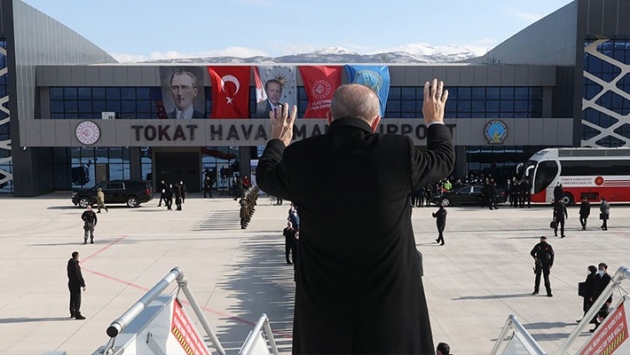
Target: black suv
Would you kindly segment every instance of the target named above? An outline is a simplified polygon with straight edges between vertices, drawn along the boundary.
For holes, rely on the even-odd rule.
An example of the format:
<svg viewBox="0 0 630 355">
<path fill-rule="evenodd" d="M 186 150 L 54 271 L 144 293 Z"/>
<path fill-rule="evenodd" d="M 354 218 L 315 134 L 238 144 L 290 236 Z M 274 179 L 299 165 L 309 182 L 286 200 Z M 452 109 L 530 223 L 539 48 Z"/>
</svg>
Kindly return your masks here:
<svg viewBox="0 0 630 355">
<path fill-rule="evenodd" d="M 142 203 L 150 201 L 153 197 L 153 193 L 150 185 L 145 181 L 119 180 L 103 182 L 89 189 L 76 190 L 72 194 L 72 203 L 84 209 L 89 205 L 96 205 L 97 188 L 102 188 L 105 196 L 105 204 L 125 203 L 130 207 L 137 207 Z"/>
</svg>

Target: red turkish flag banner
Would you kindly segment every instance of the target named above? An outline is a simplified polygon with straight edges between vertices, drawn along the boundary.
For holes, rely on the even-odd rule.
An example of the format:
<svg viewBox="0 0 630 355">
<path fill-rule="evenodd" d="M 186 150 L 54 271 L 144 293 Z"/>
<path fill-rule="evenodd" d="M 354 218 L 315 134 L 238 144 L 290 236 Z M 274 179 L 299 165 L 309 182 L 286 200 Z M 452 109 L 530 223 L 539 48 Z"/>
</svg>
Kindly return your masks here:
<svg viewBox="0 0 630 355">
<path fill-rule="evenodd" d="M 211 118 L 250 118 L 249 107 L 249 98 L 250 66 L 208 66 L 208 72 L 211 79 L 212 89 L 212 109 Z"/>
<path fill-rule="evenodd" d="M 326 118 L 326 114 L 330 109 L 332 98 L 336 90 L 341 84 L 343 69 L 341 66 L 300 66 L 299 68 L 303 83 L 309 102 L 303 118 Z"/>
</svg>

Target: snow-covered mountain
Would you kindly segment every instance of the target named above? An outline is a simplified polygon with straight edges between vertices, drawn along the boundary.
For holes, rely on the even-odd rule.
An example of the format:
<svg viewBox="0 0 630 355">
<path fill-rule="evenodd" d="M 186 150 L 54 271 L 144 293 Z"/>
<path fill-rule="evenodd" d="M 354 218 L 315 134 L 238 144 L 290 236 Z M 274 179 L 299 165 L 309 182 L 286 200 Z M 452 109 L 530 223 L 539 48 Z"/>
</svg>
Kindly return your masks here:
<svg viewBox="0 0 630 355">
<path fill-rule="evenodd" d="M 194 63 L 254 63 L 268 64 L 279 63 L 440 63 L 459 62 L 484 55 L 489 48 L 466 46 L 431 46 L 424 44 L 411 44 L 394 48 L 384 52 L 368 54 L 362 54 L 337 46 L 329 47 L 306 53 L 276 57 L 257 56 L 246 58 L 226 56 L 195 58 L 187 58 L 165 59 L 147 61 L 144 63 L 179 63 L 183 64 Z"/>
</svg>

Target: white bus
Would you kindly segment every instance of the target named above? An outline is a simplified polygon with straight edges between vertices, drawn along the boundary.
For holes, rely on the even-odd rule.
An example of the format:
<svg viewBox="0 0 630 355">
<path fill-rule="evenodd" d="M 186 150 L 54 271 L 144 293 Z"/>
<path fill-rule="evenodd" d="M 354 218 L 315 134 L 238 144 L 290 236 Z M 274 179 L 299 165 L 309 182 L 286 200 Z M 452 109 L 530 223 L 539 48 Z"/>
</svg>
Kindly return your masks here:
<svg viewBox="0 0 630 355">
<path fill-rule="evenodd" d="M 600 201 L 602 197 L 611 202 L 630 202 L 630 148 L 548 148 L 538 152 L 531 157 L 525 166 L 522 164 L 517 167 L 517 173 L 522 172 L 531 184 L 531 194 L 532 202 L 552 203 L 554 198 L 553 192 L 557 183 L 561 183 L 564 191 L 563 199 L 568 206 L 585 197 L 590 201 Z"/>
</svg>

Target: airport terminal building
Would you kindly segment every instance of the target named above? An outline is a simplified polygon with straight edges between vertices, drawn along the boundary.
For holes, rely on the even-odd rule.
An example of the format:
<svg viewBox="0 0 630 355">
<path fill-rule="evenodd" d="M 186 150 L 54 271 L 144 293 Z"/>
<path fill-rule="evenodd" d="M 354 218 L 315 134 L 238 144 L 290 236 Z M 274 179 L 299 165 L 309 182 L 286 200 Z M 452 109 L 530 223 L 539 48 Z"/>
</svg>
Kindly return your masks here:
<svg viewBox="0 0 630 355">
<path fill-rule="evenodd" d="M 230 75 L 219 75 L 220 86 L 212 75 L 222 69 L 217 64 L 120 64 L 110 55 L 68 28 L 19 0 L 0 0 L 0 193 L 21 197 L 92 186 L 102 181 L 117 179 L 185 181 L 189 191 L 200 191 L 204 171 L 216 174 L 218 189 L 227 189 L 232 174 L 249 175 L 270 133 L 268 122 L 257 114 L 264 68 L 251 64 L 238 65 L 249 83 L 242 83 Z M 606 147 L 630 146 L 630 60 L 630 0 L 576 0 L 521 31 L 483 56 L 464 63 L 434 64 L 369 64 L 386 71 L 387 80 L 377 82 L 378 89 L 386 88 L 380 132 L 407 135 L 420 147 L 426 146 L 426 131 L 421 114 L 424 81 L 434 78 L 444 80 L 449 92 L 445 122 L 452 131 L 456 148 L 456 178 L 480 172 L 506 177 L 538 150 L 549 147 L 601 146 Z M 326 133 L 326 120 L 308 114 L 318 94 L 327 95 L 335 89 L 328 83 L 310 79 L 305 73 L 320 69 L 321 65 L 295 63 L 283 67 L 290 76 L 275 77 L 298 106 L 299 118 L 295 130 L 295 140 Z M 247 94 L 246 112 L 237 117 L 215 114 L 225 100 L 216 96 L 217 87 Z M 175 90 L 193 90 L 195 103 L 193 117 L 187 117 L 176 107 Z M 336 63 L 325 66 L 341 68 L 338 80 L 346 84 L 360 77 L 361 67 Z M 175 83 L 174 78 L 184 73 L 195 73 L 192 83 Z"/>
</svg>

